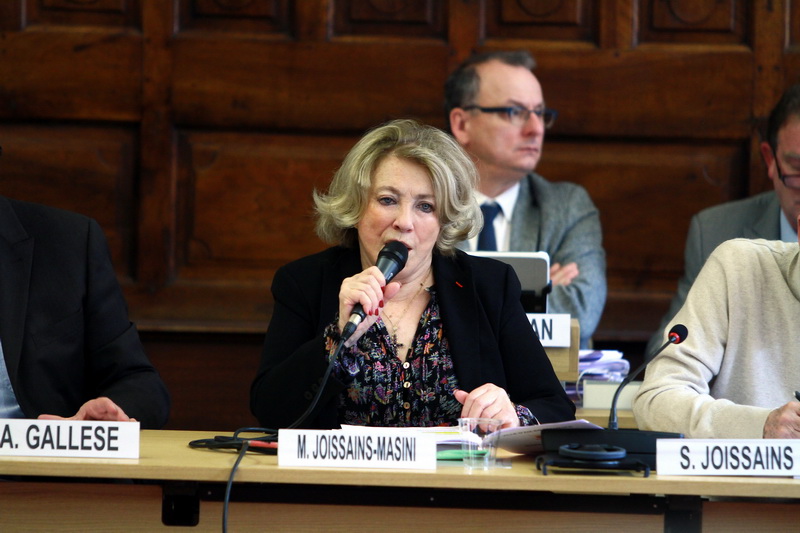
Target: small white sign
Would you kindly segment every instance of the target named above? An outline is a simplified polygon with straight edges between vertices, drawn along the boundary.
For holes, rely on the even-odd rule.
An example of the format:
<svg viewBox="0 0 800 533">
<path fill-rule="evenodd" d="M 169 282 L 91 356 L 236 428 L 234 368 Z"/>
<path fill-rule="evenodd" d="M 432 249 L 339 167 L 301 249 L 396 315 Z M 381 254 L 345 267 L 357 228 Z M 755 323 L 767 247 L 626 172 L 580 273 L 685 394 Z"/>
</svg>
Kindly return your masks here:
<svg viewBox="0 0 800 533">
<path fill-rule="evenodd" d="M 534 331 L 537 335 L 543 347 L 569 347 L 571 338 L 570 314 L 540 314 L 528 313 L 527 317 Z"/>
<path fill-rule="evenodd" d="M 0 456 L 28 456 L 106 458 L 139 458 L 140 430 L 140 422 L 125 422 L 17 419 L 0 419 Z"/>
<path fill-rule="evenodd" d="M 359 468 L 414 469 L 436 470 L 436 442 L 435 435 L 418 432 L 413 433 L 400 428 L 370 428 L 362 431 L 326 430 L 295 430 L 279 429 L 278 466 L 301 467 L 336 467 Z"/>
<path fill-rule="evenodd" d="M 734 476 L 800 476 L 800 444 L 797 440 L 777 439 L 657 439 L 657 475 Z"/>
</svg>

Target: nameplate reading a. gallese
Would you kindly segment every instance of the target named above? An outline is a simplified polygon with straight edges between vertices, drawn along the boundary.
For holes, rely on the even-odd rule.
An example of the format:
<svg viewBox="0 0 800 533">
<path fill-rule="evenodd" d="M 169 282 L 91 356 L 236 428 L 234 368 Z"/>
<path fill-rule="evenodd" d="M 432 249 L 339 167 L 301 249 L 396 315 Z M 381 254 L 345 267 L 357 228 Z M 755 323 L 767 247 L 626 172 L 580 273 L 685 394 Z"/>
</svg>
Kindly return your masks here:
<svg viewBox="0 0 800 533">
<path fill-rule="evenodd" d="M 399 469 L 427 469 L 432 470 L 436 468 L 436 443 L 434 435 L 417 432 L 409 432 L 407 428 L 379 428 L 375 427 L 357 431 L 331 430 L 295 430 L 279 429 L 278 466 L 301 467 L 333 467 Z"/>
<path fill-rule="evenodd" d="M 140 422 L 118 422 L 96 421 L 10 419 L 0 419 L 0 456 L 36 456 L 59 457 L 108 458 L 139 458 Z"/>
<path fill-rule="evenodd" d="M 571 343 L 571 327 L 569 314 L 549 314 L 528 313 L 527 318 L 543 347 L 569 347 Z"/>
<path fill-rule="evenodd" d="M 724 476 L 800 476 L 800 445 L 797 441 L 784 439 L 657 439 L 657 472 L 658 476 L 669 475 Z"/>
</svg>

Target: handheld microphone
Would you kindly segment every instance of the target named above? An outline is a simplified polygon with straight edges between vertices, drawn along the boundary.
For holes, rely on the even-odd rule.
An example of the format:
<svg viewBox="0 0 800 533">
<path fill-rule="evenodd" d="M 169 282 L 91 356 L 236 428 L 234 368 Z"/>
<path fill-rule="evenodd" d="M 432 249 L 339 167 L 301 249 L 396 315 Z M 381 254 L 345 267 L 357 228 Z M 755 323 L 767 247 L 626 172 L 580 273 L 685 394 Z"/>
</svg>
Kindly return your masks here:
<svg viewBox="0 0 800 533">
<path fill-rule="evenodd" d="M 378 254 L 376 265 L 383 275 L 387 283 L 399 272 L 404 268 L 408 257 L 408 250 L 406 246 L 398 241 L 389 241 Z M 361 304 L 356 304 L 352 310 L 351 315 L 342 332 L 342 341 L 349 339 L 366 315 Z"/>
<path fill-rule="evenodd" d="M 618 420 L 617 405 L 618 399 L 623 389 L 640 374 L 649 363 L 665 349 L 671 344 L 679 344 L 687 338 L 688 334 L 688 329 L 682 324 L 677 324 L 671 328 L 668 334 L 668 340 L 661 347 L 648 357 L 646 357 L 643 363 L 632 372 L 630 372 L 620 384 L 616 390 L 611 403 L 609 416 L 608 429 L 613 430 L 618 430 Z"/>
<path fill-rule="evenodd" d="M 345 326 L 335 351 L 329 362 L 326 370 L 320 381 L 320 385 L 305 412 L 287 428 L 291 429 L 301 427 L 306 420 L 315 415 L 333 369 L 334 365 L 345 342 L 353 333 L 366 315 L 361 304 L 356 304 L 353 309 L 349 320 Z M 400 271 L 404 268 L 408 257 L 408 250 L 405 245 L 397 241 L 389 241 L 379 252 L 376 265 L 382 273 L 387 283 Z"/>
</svg>

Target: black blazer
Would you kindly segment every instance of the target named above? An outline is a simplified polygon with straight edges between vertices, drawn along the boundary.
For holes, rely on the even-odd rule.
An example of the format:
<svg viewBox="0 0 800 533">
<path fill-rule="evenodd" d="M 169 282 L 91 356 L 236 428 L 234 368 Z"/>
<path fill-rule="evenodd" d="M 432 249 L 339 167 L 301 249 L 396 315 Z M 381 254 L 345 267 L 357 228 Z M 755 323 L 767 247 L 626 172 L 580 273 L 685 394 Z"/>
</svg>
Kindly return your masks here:
<svg viewBox="0 0 800 533">
<path fill-rule="evenodd" d="M 526 405 L 542 423 L 573 419 L 575 409 L 555 375 L 551 364 L 525 316 L 520 300 L 520 284 L 511 267 L 496 260 L 474 257 L 458 250 L 453 258 L 434 254 L 433 269 L 444 331 L 450 345 L 460 389 L 469 391 L 485 383 L 493 383 L 505 389 L 515 403 Z M 323 331 L 338 314 L 338 295 L 342 280 L 363 270 L 358 250 L 335 247 L 291 263 L 276 271 L 272 286 L 275 304 L 272 318 L 266 335 L 260 368 L 251 389 L 251 410 L 263 426 L 274 428 L 287 427 L 303 413 L 320 384 L 326 367 Z M 338 427 L 336 395 L 346 386 L 333 378 L 322 397 L 319 415 L 304 427 Z"/>
<path fill-rule="evenodd" d="M 139 420 L 144 428 L 160 428 L 166 423 L 170 402 L 166 388 L 146 356 L 135 327 L 128 319 L 127 306 L 114 272 L 102 230 L 94 220 L 77 214 L 45 206 L 13 200 L 0 196 L 0 341 L 6 366 L 17 401 L 26 417 L 34 418 L 43 413 L 64 416 L 73 416 L 84 402 L 100 396 L 108 396 L 130 416 Z"/>
</svg>

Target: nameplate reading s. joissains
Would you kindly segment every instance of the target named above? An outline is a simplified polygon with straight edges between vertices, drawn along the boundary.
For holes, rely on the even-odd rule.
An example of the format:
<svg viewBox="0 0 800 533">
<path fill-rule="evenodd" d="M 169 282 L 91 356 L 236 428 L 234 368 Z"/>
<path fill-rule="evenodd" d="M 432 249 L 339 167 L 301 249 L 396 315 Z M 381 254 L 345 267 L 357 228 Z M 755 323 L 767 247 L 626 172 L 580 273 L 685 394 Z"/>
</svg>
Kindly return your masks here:
<svg viewBox="0 0 800 533">
<path fill-rule="evenodd" d="M 436 469 L 436 443 L 434 435 L 409 431 L 405 428 L 370 428 L 354 432 L 341 430 L 299 430 L 279 429 L 278 465 L 290 467 L 329 467 L 431 470 Z"/>
<path fill-rule="evenodd" d="M 722 476 L 800 476 L 800 444 L 797 440 L 779 439 L 658 439 L 657 444 L 657 475 Z"/>
<path fill-rule="evenodd" d="M 139 459 L 140 437 L 140 422 L 118 422 L 94 421 L 11 419 L 0 419 L 0 456 L 30 456 Z"/>
</svg>

